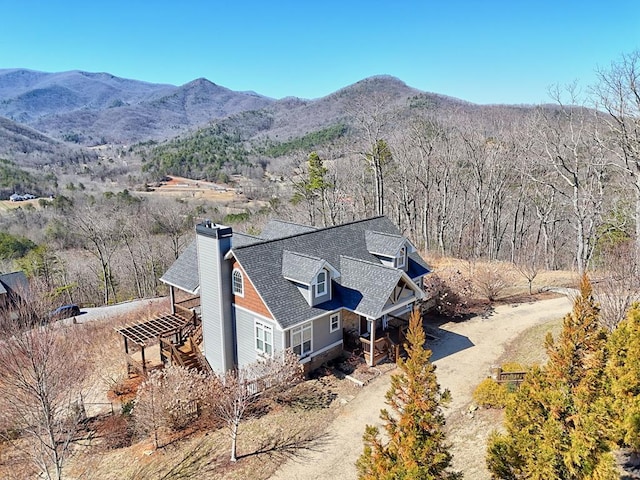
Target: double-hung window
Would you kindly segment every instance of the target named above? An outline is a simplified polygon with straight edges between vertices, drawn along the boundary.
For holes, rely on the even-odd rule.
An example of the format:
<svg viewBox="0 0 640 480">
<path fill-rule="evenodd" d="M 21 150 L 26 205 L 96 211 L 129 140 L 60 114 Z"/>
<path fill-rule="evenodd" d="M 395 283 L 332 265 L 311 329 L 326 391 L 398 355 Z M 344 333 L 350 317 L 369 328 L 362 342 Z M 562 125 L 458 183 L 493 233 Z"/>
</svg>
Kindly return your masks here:
<svg viewBox="0 0 640 480">
<path fill-rule="evenodd" d="M 330 316 L 330 333 L 332 333 L 340 329 L 340 313 L 337 313 Z"/>
<path fill-rule="evenodd" d="M 271 326 L 264 323 L 260 321 L 256 320 L 255 322 L 256 344 L 256 350 L 260 353 L 266 355 L 271 356 L 273 352 L 273 331 Z"/>
<path fill-rule="evenodd" d="M 301 357 L 303 357 L 311 353 L 312 345 L 312 325 L 310 322 L 303 325 L 296 327 L 291 330 L 291 345 L 292 351 Z"/>
</svg>

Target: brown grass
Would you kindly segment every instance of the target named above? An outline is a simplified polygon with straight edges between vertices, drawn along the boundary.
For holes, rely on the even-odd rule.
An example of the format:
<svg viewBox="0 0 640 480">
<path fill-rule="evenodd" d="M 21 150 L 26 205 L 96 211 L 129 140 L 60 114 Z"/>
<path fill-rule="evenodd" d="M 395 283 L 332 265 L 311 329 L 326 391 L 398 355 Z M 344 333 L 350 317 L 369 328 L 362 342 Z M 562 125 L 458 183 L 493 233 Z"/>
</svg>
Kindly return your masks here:
<svg viewBox="0 0 640 480">
<path fill-rule="evenodd" d="M 577 287 L 579 280 L 577 273 L 565 270 L 541 270 L 532 283 L 533 298 L 529 297 L 527 280 L 516 268 L 511 262 L 491 262 L 499 267 L 500 271 L 507 282 L 509 286 L 502 291 L 497 301 L 504 302 L 519 303 L 544 298 L 548 296 L 541 290 L 545 287 Z M 442 274 L 445 278 L 450 272 L 458 271 L 468 278 L 473 280 L 475 272 L 489 263 L 484 261 L 469 261 L 448 257 L 433 257 L 425 256 L 435 273 Z"/>
<path fill-rule="evenodd" d="M 545 364 L 548 358 L 544 345 L 547 334 L 551 333 L 555 339 L 562 329 L 562 318 L 537 325 L 523 332 L 507 346 L 504 353 L 497 363 L 498 365 L 509 362 L 517 363 L 529 366 Z"/>
</svg>

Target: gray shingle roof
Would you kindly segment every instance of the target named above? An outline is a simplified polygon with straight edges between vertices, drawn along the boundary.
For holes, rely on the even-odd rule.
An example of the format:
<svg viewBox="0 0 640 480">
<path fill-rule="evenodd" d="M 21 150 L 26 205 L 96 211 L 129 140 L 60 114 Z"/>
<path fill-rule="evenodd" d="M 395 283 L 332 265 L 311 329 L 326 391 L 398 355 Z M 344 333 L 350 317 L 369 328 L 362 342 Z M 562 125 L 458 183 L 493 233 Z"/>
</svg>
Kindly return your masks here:
<svg viewBox="0 0 640 480">
<path fill-rule="evenodd" d="M 233 232 L 232 241 L 232 247 L 238 247 L 242 246 L 249 245 L 263 241 L 262 238 L 243 233 Z"/>
<path fill-rule="evenodd" d="M 398 234 L 391 234 L 373 231 L 365 231 L 365 237 L 367 248 L 370 253 L 391 257 L 395 257 L 398 253 L 400 249 L 406 242 L 406 238 Z"/>
<path fill-rule="evenodd" d="M 284 250 L 282 261 L 282 275 L 287 279 L 292 280 L 307 285 L 311 284 L 325 262 L 321 258 L 301 254 Z"/>
<path fill-rule="evenodd" d="M 197 294 L 199 287 L 199 274 L 196 240 L 188 245 L 179 257 L 169 268 L 161 278 L 163 282 L 181 289 L 192 294 Z M 261 238 L 243 233 L 238 233 L 234 232 L 232 238 L 232 246 L 236 247 L 248 245 L 263 241 Z"/>
<path fill-rule="evenodd" d="M 275 219 L 270 221 L 264 228 L 260 235 L 261 238 L 265 240 L 270 240 L 279 239 L 291 236 L 314 231 L 317 229 L 310 226 L 302 225 Z"/>
<path fill-rule="evenodd" d="M 196 294 L 199 288 L 199 276 L 197 250 L 196 242 L 194 239 L 185 249 L 175 262 L 169 268 L 161 278 L 163 282 L 176 287 L 193 294 Z"/>
<path fill-rule="evenodd" d="M 381 265 L 379 260 L 368 251 L 364 232 L 370 231 L 396 235 L 400 233 L 395 225 L 384 216 L 370 219 L 312 231 L 294 236 L 263 242 L 248 246 L 233 248 L 233 252 L 274 317 L 280 324 L 282 328 L 287 328 L 337 308 L 343 304 L 342 295 L 350 302 L 354 302 L 354 294 L 348 286 L 337 287 L 333 300 L 313 307 L 309 305 L 293 283 L 282 276 L 283 266 L 283 254 L 285 250 L 312 257 L 320 258 L 335 266 L 341 265 L 341 257 L 345 256 L 355 260 L 362 260 L 369 262 L 369 266 L 362 266 L 364 277 L 373 279 L 382 274 L 380 270 L 371 266 Z M 366 280 L 365 288 L 373 288 L 373 280 Z M 376 306 L 372 303 L 368 308 L 372 313 Z M 378 286 L 376 291 L 380 296 L 383 289 Z M 383 281 L 385 285 L 389 278 L 385 275 Z M 381 301 L 386 302 L 388 296 Z"/>
<path fill-rule="evenodd" d="M 26 275 L 23 271 L 14 272 L 0 275 L 0 294 L 5 294 L 11 291 L 15 292 L 19 294 L 23 293 L 27 293 L 29 285 Z"/>
<path fill-rule="evenodd" d="M 343 256 L 341 258 L 340 269 L 342 276 L 339 289 L 345 307 L 371 318 L 379 318 L 389 297 L 404 274 L 401 270 L 362 260 L 355 259 Z"/>
</svg>

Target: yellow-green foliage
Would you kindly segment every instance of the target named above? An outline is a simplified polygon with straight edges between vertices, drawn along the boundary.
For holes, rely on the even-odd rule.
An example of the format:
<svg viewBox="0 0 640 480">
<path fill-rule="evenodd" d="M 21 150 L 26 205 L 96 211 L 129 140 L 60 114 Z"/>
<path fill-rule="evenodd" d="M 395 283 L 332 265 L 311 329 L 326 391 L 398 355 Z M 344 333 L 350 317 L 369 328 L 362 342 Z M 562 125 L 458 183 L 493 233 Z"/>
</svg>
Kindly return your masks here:
<svg viewBox="0 0 640 480">
<path fill-rule="evenodd" d="M 486 378 L 477 386 L 472 395 L 475 403 L 479 406 L 486 408 L 504 408 L 508 399 L 510 390 L 506 384 L 500 384 L 491 378 Z"/>
<path fill-rule="evenodd" d="M 581 283 L 580 296 L 575 299 L 572 312 L 564 317 L 562 331 L 555 342 L 549 335 L 546 345 L 549 360 L 544 367 L 534 367 L 507 403 L 505 413 L 504 434 L 494 433 L 488 441 L 487 464 L 493 478 L 508 479 L 581 480 L 613 480 L 619 478 L 611 448 L 611 429 L 608 411 L 610 400 L 607 394 L 607 381 L 605 373 L 606 357 L 605 351 L 606 333 L 600 325 L 597 305 L 593 298 L 591 285 L 585 275 Z"/>
<path fill-rule="evenodd" d="M 517 362 L 508 362 L 501 365 L 501 368 L 503 372 L 521 372 L 528 371 L 530 367 L 527 367 Z"/>
</svg>

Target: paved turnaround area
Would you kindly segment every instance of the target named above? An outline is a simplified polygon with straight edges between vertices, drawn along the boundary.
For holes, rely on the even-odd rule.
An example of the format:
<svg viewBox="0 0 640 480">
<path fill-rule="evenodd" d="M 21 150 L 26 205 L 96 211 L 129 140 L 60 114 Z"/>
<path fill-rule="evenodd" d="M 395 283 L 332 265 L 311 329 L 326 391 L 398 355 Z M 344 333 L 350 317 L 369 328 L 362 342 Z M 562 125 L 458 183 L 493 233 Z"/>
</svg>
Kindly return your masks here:
<svg viewBox="0 0 640 480">
<path fill-rule="evenodd" d="M 433 352 L 432 359 L 437 367 L 436 371 L 440 385 L 451 390 L 452 402 L 445 411 L 447 418 L 459 415 L 466 411 L 472 399 L 472 391 L 480 381 L 488 376 L 490 368 L 504 352 L 505 347 L 522 332 L 536 325 L 560 318 L 570 311 L 572 304 L 565 296 L 526 304 L 498 306 L 489 317 L 476 317 L 460 323 L 451 322 L 440 326 L 439 340 L 428 343 Z M 384 396 L 389 387 L 391 373 L 387 373 L 367 385 L 348 403 L 337 411 L 338 415 L 329 427 L 327 440 L 316 450 L 290 459 L 280 467 L 270 479 L 275 480 L 348 480 L 357 478 L 355 463 L 362 452 L 362 436 L 366 424 L 381 426 L 379 411 L 386 407 Z M 484 448 L 479 449 L 477 436 L 458 435 L 454 438 L 448 438 L 449 442 L 455 445 L 457 451 L 474 451 L 480 459 L 484 457 Z M 481 479 L 483 466 L 472 472 L 463 472 L 467 478 Z M 470 442 L 466 446 L 459 442 Z"/>
</svg>

